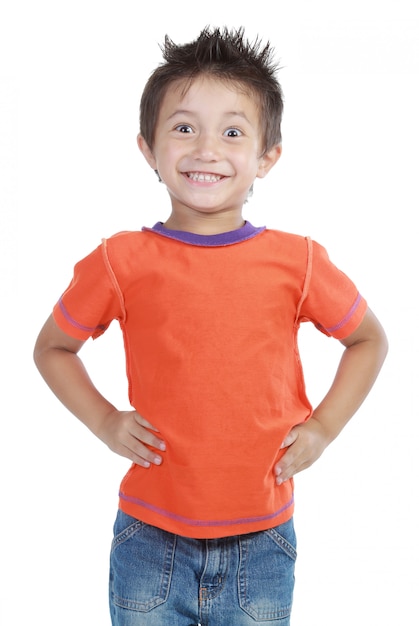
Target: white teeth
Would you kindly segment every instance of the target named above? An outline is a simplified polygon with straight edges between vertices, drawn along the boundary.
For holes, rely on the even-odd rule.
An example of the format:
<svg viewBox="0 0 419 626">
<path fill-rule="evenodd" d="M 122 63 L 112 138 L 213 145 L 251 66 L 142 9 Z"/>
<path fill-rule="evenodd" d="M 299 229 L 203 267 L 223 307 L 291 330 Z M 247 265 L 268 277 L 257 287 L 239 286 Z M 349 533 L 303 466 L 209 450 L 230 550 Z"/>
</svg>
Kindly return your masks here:
<svg viewBox="0 0 419 626">
<path fill-rule="evenodd" d="M 221 176 L 217 175 L 200 173 L 196 172 L 188 172 L 187 174 L 189 178 L 195 181 L 200 182 L 218 182 L 221 178 Z"/>
</svg>

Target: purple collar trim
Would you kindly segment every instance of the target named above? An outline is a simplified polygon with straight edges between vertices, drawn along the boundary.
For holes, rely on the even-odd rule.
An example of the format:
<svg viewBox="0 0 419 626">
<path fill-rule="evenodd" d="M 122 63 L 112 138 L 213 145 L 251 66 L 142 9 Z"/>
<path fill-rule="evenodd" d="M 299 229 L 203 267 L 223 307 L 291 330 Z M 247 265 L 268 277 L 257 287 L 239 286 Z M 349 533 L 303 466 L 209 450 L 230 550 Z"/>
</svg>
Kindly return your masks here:
<svg viewBox="0 0 419 626">
<path fill-rule="evenodd" d="M 247 221 L 242 227 L 236 230 L 213 235 L 201 235 L 184 231 L 174 230 L 166 228 L 161 222 L 156 223 L 152 228 L 143 227 L 142 231 L 154 232 L 166 237 L 172 239 L 185 243 L 198 246 L 210 247 L 215 246 L 226 246 L 241 242 L 252 238 L 265 230 L 265 226 L 259 227 L 255 227 Z"/>
</svg>

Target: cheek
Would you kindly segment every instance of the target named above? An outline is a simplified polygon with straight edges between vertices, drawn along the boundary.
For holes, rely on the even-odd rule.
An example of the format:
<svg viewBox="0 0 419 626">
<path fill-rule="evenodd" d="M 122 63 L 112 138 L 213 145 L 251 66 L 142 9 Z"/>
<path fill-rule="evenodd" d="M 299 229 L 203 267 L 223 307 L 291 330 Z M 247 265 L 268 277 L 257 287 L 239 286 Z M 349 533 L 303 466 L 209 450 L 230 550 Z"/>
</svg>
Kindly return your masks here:
<svg viewBox="0 0 419 626">
<path fill-rule="evenodd" d="M 169 144 L 167 145 L 160 146 L 159 151 L 157 157 L 157 162 L 167 167 L 176 167 L 181 157 L 181 153 L 178 147 Z"/>
<path fill-rule="evenodd" d="M 160 173 L 167 172 L 168 170 L 168 163 L 170 163 L 170 158 L 168 159 L 168 155 L 164 151 L 162 152 L 158 151 L 160 152 L 155 155 L 155 168 L 153 169 L 157 169 Z"/>
<path fill-rule="evenodd" d="M 255 154 L 246 156 L 248 158 L 243 158 L 241 162 L 241 169 L 243 173 L 244 173 L 249 177 L 253 179 L 259 175 L 260 161 Z"/>
</svg>

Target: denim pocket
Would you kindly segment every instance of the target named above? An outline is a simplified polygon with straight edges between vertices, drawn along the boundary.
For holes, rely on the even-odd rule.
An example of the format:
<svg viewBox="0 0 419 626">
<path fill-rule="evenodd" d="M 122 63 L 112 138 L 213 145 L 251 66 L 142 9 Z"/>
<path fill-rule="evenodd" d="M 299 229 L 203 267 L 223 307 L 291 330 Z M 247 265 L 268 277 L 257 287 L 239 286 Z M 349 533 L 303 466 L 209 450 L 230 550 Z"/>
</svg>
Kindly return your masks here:
<svg viewBox="0 0 419 626">
<path fill-rule="evenodd" d="M 296 541 L 293 523 L 292 519 L 287 522 L 273 529 L 240 537 L 239 595 L 240 608 L 256 621 L 271 620 L 276 620 L 288 618 L 291 612 L 294 586 L 294 574 L 296 555 Z"/>
<path fill-rule="evenodd" d="M 171 581 L 175 548 L 175 537 L 157 528 L 148 525 L 119 511 L 115 523 L 110 562 L 110 601 L 115 605 L 133 611 L 147 612 L 167 601 Z"/>
</svg>

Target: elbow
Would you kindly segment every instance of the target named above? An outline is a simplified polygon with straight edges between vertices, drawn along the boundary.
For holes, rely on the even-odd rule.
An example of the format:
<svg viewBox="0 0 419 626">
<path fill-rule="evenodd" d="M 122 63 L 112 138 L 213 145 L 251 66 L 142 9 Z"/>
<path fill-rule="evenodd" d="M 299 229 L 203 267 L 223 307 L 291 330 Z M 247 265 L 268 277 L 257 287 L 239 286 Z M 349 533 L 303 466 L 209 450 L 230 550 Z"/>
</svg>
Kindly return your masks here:
<svg viewBox="0 0 419 626">
<path fill-rule="evenodd" d="M 388 354 L 389 350 L 389 343 L 388 338 L 383 329 L 382 331 L 381 344 L 381 348 L 382 362 L 384 362 Z"/>
<path fill-rule="evenodd" d="M 35 344 L 32 355 L 34 363 L 38 370 L 40 371 L 42 370 L 42 366 L 43 358 L 45 354 L 45 349 L 40 343 L 39 338 L 38 338 Z"/>
</svg>

